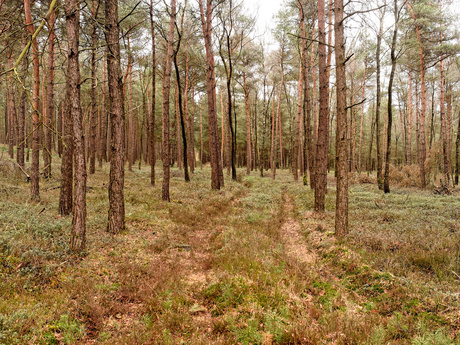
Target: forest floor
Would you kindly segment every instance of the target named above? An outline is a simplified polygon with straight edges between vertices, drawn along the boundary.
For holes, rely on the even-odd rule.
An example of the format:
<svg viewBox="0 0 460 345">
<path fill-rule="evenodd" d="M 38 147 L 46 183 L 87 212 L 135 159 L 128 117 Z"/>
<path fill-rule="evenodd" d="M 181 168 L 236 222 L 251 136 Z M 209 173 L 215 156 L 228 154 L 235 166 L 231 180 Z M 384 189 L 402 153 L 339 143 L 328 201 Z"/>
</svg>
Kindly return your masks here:
<svg viewBox="0 0 460 345">
<path fill-rule="evenodd" d="M 253 172 L 249 177 L 239 170 L 238 181 L 225 180 L 225 187 L 218 191 L 210 191 L 210 168 L 196 169 L 189 184 L 184 182 L 182 172 L 173 168 L 170 203 L 161 201 L 161 172 L 158 165 L 157 186 L 149 185 L 149 167 L 125 173 L 126 231 L 116 236 L 106 233 L 108 165 L 88 176 L 88 199 L 87 248 L 81 257 L 72 255 L 67 250 L 72 217 L 58 216 L 59 166 L 54 167 L 54 178 L 41 182 L 41 203 L 31 203 L 28 198 L 29 186 L 22 175 L 9 170 L 4 157 L 0 170 L 0 344 L 378 344 L 460 344 L 460 195 L 435 195 L 433 191 L 393 187 L 391 194 L 385 195 L 373 184 L 355 184 L 350 186 L 350 234 L 341 240 L 334 237 L 334 209 L 335 191 L 331 182 L 327 195 L 326 213 L 312 213 L 314 196 L 310 188 L 294 181 L 288 170 L 278 171 L 276 181 Z"/>
</svg>

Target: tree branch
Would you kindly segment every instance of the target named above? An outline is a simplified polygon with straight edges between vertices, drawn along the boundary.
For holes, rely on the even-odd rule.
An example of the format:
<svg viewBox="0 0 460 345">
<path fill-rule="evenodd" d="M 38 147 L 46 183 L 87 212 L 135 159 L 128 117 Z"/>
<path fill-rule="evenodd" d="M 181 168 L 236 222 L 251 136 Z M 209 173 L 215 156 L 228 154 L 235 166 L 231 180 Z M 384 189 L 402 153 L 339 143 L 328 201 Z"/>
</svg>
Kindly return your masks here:
<svg viewBox="0 0 460 345">
<path fill-rule="evenodd" d="M 352 105 L 346 107 L 345 110 L 347 110 L 359 105 L 363 104 L 367 99 L 365 98 L 359 102 Z"/>
</svg>

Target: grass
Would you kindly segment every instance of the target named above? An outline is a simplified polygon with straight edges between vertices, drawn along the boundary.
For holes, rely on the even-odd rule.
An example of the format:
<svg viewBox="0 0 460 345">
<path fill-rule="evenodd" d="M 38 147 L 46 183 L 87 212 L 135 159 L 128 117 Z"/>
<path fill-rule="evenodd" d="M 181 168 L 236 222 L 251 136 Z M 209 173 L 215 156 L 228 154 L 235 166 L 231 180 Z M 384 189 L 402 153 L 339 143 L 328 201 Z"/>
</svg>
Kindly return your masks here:
<svg viewBox="0 0 460 345">
<path fill-rule="evenodd" d="M 333 236 L 335 188 L 328 188 L 325 215 L 312 213 L 314 193 L 300 182 L 294 182 L 288 171 L 278 171 L 276 180 L 253 173 L 250 177 L 239 171 L 239 183 L 226 179 L 226 186 L 219 191 L 210 191 L 210 169 L 197 170 L 187 185 L 180 176 L 171 178 L 171 203 L 161 201 L 161 170 L 155 188 L 149 185 L 149 168 L 125 173 L 126 231 L 116 237 L 106 234 L 108 165 L 88 177 L 88 247 L 83 256 L 72 256 L 67 249 L 72 218 L 57 216 L 59 189 L 59 167 L 55 165 L 53 179 L 41 182 L 41 202 L 37 204 L 28 201 L 29 186 L 20 175 L 8 173 L 0 176 L 0 344 L 251 344 L 460 344 L 459 292 L 460 257 L 459 196 L 441 196 L 415 189 L 395 188 L 389 196 L 379 192 L 374 184 L 356 184 L 350 187 L 350 234 L 339 241 Z M 302 245 L 310 251 L 315 260 L 305 262 L 288 250 L 282 228 L 289 221 L 298 223 Z"/>
</svg>

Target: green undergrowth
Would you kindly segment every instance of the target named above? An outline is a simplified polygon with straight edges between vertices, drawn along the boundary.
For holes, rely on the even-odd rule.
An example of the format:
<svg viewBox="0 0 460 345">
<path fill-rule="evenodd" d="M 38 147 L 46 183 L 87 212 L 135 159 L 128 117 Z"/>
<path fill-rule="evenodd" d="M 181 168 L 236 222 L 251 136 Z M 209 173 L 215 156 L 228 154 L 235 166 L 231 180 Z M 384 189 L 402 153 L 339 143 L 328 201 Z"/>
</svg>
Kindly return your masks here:
<svg viewBox="0 0 460 345">
<path fill-rule="evenodd" d="M 161 168 L 157 166 L 156 186 L 150 186 L 150 168 L 144 167 L 125 173 L 126 231 L 116 236 L 106 234 L 108 165 L 88 176 L 87 250 L 76 257 L 67 250 L 72 217 L 57 216 L 59 192 L 59 165 L 54 165 L 53 179 L 41 182 L 41 203 L 31 203 L 28 198 L 29 186 L 20 175 L 0 176 L 0 344 L 364 344 L 459 344 L 458 294 L 459 252 L 459 198 L 439 196 L 417 190 L 397 190 L 386 196 L 377 191 L 375 185 L 355 185 L 350 188 L 350 234 L 339 241 L 334 236 L 334 187 L 328 189 L 325 214 L 312 213 L 314 193 L 300 182 L 294 182 L 289 171 L 278 171 L 276 180 L 239 170 L 237 182 L 225 175 L 225 186 L 218 191 L 210 191 L 210 168 L 196 169 L 190 183 L 185 183 L 181 172 L 173 167 L 170 204 L 161 200 Z M 283 226 L 295 223 L 301 238 L 297 241 L 304 251 L 288 250 Z M 312 256 L 304 260 L 305 250 Z"/>
</svg>

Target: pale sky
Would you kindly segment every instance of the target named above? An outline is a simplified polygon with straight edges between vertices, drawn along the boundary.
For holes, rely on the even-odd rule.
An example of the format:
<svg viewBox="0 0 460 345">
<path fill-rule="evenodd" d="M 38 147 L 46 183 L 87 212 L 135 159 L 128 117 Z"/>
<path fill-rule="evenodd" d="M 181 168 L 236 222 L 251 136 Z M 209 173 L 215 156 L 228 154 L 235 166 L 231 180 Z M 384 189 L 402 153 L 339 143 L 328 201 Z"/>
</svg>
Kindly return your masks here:
<svg viewBox="0 0 460 345">
<path fill-rule="evenodd" d="M 257 23 L 256 28 L 259 35 L 262 35 L 267 28 L 268 33 L 270 28 L 273 21 L 273 16 L 280 8 L 284 0 L 245 0 L 245 4 L 248 9 L 253 13 L 257 14 Z M 266 36 L 269 37 L 269 34 Z"/>
</svg>

